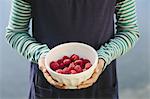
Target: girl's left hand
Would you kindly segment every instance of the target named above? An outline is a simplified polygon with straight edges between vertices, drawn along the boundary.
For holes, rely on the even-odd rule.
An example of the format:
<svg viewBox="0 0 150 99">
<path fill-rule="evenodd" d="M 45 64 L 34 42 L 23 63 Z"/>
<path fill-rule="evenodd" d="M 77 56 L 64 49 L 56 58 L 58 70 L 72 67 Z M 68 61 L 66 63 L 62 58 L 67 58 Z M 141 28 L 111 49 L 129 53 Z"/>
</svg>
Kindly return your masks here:
<svg viewBox="0 0 150 99">
<path fill-rule="evenodd" d="M 103 67 L 105 63 L 106 62 L 102 59 L 99 59 L 98 64 L 92 76 L 90 76 L 92 77 L 87 80 L 83 82 L 79 85 L 78 85 L 77 89 L 80 89 L 89 87 L 93 85 L 97 80 L 102 72 Z"/>
<path fill-rule="evenodd" d="M 45 57 L 43 56 L 41 57 L 40 57 L 38 61 L 39 69 L 42 71 L 45 78 L 49 83 L 57 88 L 62 89 L 67 89 L 67 87 L 63 84 L 56 81 L 55 81 L 47 71 L 45 65 Z"/>
</svg>

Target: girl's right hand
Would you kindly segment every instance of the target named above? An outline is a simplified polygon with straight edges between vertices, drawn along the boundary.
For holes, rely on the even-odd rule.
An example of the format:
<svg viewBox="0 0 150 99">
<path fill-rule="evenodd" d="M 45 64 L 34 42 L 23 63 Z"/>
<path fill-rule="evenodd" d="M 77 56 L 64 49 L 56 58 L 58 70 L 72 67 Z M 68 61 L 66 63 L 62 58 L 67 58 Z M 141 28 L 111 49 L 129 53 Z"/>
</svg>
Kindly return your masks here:
<svg viewBox="0 0 150 99">
<path fill-rule="evenodd" d="M 67 87 L 65 85 L 54 80 L 51 76 L 47 71 L 45 65 L 45 55 L 41 55 L 38 61 L 39 69 L 42 71 L 45 78 L 49 83 L 57 88 L 62 89 L 67 89 Z"/>
</svg>

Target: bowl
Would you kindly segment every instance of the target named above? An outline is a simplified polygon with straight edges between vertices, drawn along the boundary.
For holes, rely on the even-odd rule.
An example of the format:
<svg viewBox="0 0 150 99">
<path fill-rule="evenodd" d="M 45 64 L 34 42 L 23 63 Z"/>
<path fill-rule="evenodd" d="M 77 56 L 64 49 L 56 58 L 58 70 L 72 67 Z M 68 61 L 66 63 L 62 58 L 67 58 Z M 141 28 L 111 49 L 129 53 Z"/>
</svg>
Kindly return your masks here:
<svg viewBox="0 0 150 99">
<path fill-rule="evenodd" d="M 89 45 L 85 44 L 86 43 L 74 42 L 70 42 L 68 43 L 64 43 L 56 46 L 50 50 L 47 54 L 45 58 L 45 65 L 48 72 L 49 72 L 53 79 L 57 80 L 58 82 L 63 83 L 70 89 L 76 89 L 78 85 L 82 83 L 84 81 L 85 81 L 91 77 L 93 73 L 95 68 L 96 68 L 98 61 L 98 55 L 95 49 Z M 54 71 L 50 68 L 50 65 L 51 61 L 55 61 L 61 58 L 66 55 L 67 56 L 71 56 L 72 54 L 76 54 L 83 58 L 89 59 L 92 65 L 89 69 L 80 73 L 76 74 L 61 74 Z"/>
</svg>

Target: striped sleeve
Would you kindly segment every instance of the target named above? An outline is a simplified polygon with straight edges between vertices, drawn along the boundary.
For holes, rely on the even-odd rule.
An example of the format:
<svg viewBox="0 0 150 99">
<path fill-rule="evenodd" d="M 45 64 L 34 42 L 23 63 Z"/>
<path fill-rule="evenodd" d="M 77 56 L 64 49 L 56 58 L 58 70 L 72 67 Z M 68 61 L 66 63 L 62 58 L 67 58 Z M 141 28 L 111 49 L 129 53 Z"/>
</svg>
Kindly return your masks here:
<svg viewBox="0 0 150 99">
<path fill-rule="evenodd" d="M 137 23 L 136 11 L 135 7 L 135 0 L 120 0 L 120 2 L 118 1 L 116 5 L 116 9 L 115 11 L 117 23 L 116 21 L 116 30 L 117 30 L 113 39 L 110 39 L 110 41 L 101 46 L 99 50 L 97 50 L 99 58 L 101 58 L 105 60 L 105 65 L 103 69 L 104 70 L 111 62 L 112 61 L 120 56 L 125 54 L 127 52 L 132 48 L 133 48 L 136 42 L 139 38 L 139 33 Z"/>
<path fill-rule="evenodd" d="M 37 63 L 39 58 L 42 53 L 45 53 L 49 51 L 50 50 L 47 45 L 41 43 L 36 41 L 30 34 L 29 36 L 29 24 L 31 17 L 31 5 L 28 3 L 22 0 L 12 0 L 12 4 L 10 14 L 8 26 L 6 28 L 6 39 L 11 46 L 13 48 L 17 50 L 17 52 L 18 52 L 27 59 L 35 63 Z"/>
</svg>

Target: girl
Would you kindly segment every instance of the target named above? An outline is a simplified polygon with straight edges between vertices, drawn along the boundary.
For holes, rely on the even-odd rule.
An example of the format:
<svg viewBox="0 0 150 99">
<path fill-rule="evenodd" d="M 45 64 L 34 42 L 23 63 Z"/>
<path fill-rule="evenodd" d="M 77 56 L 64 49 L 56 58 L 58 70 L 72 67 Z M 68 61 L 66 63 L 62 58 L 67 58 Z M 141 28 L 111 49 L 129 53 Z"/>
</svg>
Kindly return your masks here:
<svg viewBox="0 0 150 99">
<path fill-rule="evenodd" d="M 6 38 L 10 45 L 14 48 L 23 56 L 31 62 L 30 81 L 30 88 L 29 99 L 54 99 L 52 98 L 61 99 L 77 99 L 79 98 L 84 99 L 88 98 L 95 99 L 118 99 L 118 87 L 116 71 L 116 60 L 119 56 L 123 55 L 132 48 L 135 44 L 139 37 L 139 33 L 137 25 L 136 15 L 135 8 L 135 0 L 12 0 L 12 5 L 9 23 L 6 29 Z M 67 89 L 65 85 L 53 80 L 49 74 L 47 74 L 44 63 L 44 58 L 47 52 L 57 45 L 63 43 L 72 41 L 81 42 L 88 44 L 95 48 L 99 57 L 99 62 L 95 71 L 91 78 L 84 82 L 80 85 L 74 90 Z M 29 23 L 32 18 L 32 36 L 28 34 L 29 27 Z M 114 30 L 114 13 L 116 16 L 116 28 L 117 30 L 115 34 Z"/>
</svg>

